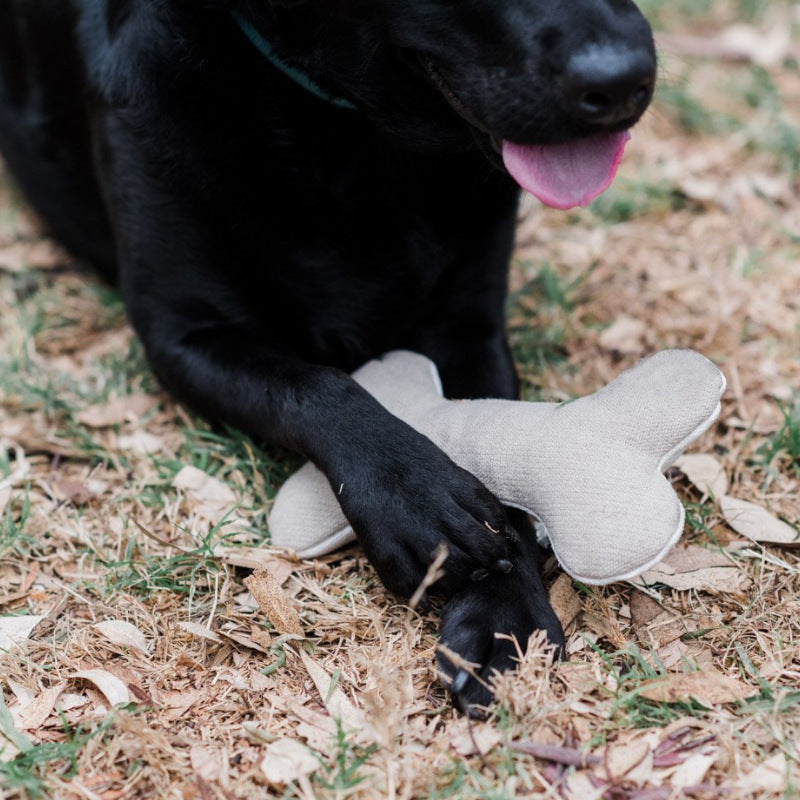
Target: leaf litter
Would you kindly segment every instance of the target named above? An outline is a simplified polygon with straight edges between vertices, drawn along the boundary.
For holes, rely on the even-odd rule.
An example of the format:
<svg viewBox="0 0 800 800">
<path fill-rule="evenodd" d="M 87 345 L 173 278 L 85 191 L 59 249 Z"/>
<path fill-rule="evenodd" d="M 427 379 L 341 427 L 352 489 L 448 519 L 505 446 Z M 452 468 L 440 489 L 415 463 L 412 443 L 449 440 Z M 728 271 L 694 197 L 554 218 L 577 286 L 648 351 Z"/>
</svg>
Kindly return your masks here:
<svg viewBox="0 0 800 800">
<path fill-rule="evenodd" d="M 436 616 L 409 611 L 385 593 L 357 548 L 311 562 L 271 549 L 263 525 L 270 498 L 292 466 L 233 437 L 226 440 L 156 388 L 120 309 L 91 276 L 72 266 L 0 179 L 0 633 L 9 645 L 0 656 L 0 794 L 11 799 L 34 796 L 25 786 L 59 798 L 396 797 L 543 797 L 654 800 L 676 797 L 785 797 L 799 784 L 800 586 L 798 463 L 779 434 L 800 388 L 800 186 L 792 159 L 800 125 L 800 86 L 785 33 L 797 24 L 791 4 L 774 3 L 744 32 L 733 4 L 719 0 L 702 17 L 702 49 L 696 53 L 697 18 L 670 17 L 662 57 L 669 90 L 638 129 L 618 182 L 593 208 L 567 216 L 525 204 L 519 230 L 510 326 L 527 397 L 560 401 L 593 391 L 645 354 L 664 347 L 696 347 L 716 361 L 730 379 L 720 421 L 669 474 L 688 511 L 684 539 L 645 582 L 590 589 L 546 568 L 554 606 L 567 627 L 569 662 L 557 664 L 537 637 L 516 673 L 498 678 L 499 711 L 487 720 L 468 721 L 453 710 L 435 674 Z"/>
</svg>

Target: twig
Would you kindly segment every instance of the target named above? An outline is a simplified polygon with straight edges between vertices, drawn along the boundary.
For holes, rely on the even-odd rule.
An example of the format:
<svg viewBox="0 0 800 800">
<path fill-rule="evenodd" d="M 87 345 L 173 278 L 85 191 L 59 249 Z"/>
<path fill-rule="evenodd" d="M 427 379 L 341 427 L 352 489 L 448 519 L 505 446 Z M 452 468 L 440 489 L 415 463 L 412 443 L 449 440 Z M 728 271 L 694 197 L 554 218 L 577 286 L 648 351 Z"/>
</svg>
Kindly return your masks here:
<svg viewBox="0 0 800 800">
<path fill-rule="evenodd" d="M 552 745 L 537 744 L 533 742 L 514 742 L 509 745 L 512 750 L 528 754 L 540 759 L 567 766 L 574 766 L 584 768 L 602 763 L 602 758 L 596 754 L 586 753 L 576 749 Z"/>
</svg>

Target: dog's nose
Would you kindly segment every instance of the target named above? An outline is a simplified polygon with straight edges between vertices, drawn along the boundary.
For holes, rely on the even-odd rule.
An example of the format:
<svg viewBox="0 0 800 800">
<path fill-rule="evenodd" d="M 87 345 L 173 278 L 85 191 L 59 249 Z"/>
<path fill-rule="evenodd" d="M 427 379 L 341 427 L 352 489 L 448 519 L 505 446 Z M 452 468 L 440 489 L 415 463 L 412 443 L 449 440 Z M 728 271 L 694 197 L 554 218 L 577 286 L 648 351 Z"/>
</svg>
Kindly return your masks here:
<svg viewBox="0 0 800 800">
<path fill-rule="evenodd" d="M 628 119 L 635 119 L 644 111 L 652 98 L 655 82 L 656 66 L 654 53 L 650 49 L 603 46 L 591 48 L 578 53 L 569 60 L 564 76 L 564 90 L 569 109 L 584 121 L 604 125 L 610 125 Z"/>
</svg>

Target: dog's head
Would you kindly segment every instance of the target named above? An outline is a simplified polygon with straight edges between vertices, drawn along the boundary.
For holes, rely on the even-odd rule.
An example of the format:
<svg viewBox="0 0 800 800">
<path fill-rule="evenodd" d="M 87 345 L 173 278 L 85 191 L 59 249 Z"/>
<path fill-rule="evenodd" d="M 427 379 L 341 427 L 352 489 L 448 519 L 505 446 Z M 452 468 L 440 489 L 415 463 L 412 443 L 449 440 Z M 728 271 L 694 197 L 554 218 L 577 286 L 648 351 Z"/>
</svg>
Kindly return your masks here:
<svg viewBox="0 0 800 800">
<path fill-rule="evenodd" d="M 649 25 L 631 0 L 378 0 L 391 39 L 400 50 L 415 54 L 424 66 L 432 84 L 461 118 L 473 129 L 482 133 L 502 155 L 506 167 L 522 185 L 550 204 L 564 207 L 585 202 L 607 186 L 615 171 L 631 127 L 638 121 L 652 99 L 656 72 L 655 50 Z"/>
<path fill-rule="evenodd" d="M 657 61 L 650 26 L 631 0 L 350 0 L 326 1 L 272 0 L 326 16 L 316 36 L 314 62 L 326 72 L 320 79 L 337 88 L 410 148 L 449 151 L 481 147 L 491 154 L 491 144 L 502 157 L 506 167 L 520 183 L 554 205 L 575 205 L 560 196 L 562 183 L 586 183 L 589 189 L 613 175 L 627 137 L 627 130 L 638 121 L 652 99 Z"/>
</svg>

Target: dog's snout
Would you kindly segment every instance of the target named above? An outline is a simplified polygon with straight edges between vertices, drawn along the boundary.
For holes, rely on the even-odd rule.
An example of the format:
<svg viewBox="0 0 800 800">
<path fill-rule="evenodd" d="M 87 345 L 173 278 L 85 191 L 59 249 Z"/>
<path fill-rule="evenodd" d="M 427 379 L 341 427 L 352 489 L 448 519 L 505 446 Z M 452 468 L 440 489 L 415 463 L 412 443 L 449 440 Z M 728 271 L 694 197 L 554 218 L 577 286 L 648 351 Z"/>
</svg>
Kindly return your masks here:
<svg viewBox="0 0 800 800">
<path fill-rule="evenodd" d="M 656 74 L 655 55 L 648 49 L 615 48 L 607 46 L 592 48 L 574 55 L 567 64 L 563 85 L 566 101 L 570 112 L 584 121 L 602 125 L 611 125 L 625 120 L 638 118 L 652 99 Z"/>
</svg>

